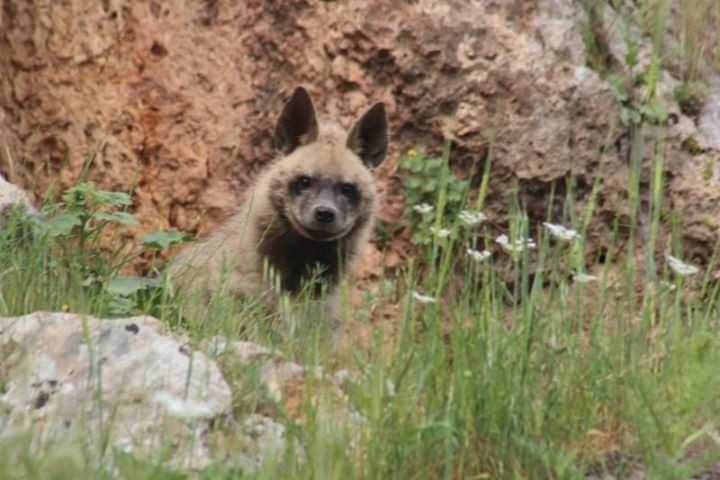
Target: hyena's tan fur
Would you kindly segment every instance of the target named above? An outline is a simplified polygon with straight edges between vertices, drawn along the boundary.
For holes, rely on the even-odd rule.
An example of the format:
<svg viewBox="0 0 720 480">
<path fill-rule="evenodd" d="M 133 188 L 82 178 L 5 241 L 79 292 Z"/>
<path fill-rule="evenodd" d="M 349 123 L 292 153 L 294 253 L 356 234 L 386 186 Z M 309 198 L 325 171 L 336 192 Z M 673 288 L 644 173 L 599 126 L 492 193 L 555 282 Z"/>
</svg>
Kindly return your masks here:
<svg viewBox="0 0 720 480">
<path fill-rule="evenodd" d="M 303 88 L 298 88 L 285 106 L 277 124 L 274 139 L 280 155 L 258 178 L 239 210 L 212 235 L 182 252 L 171 265 L 169 271 L 175 283 L 190 292 L 208 294 L 226 287 L 230 293 L 274 299 L 273 287 L 268 282 L 266 265 L 271 267 L 281 291 L 294 294 L 309 286 L 305 284 L 310 277 L 320 277 L 327 289 L 330 314 L 335 322 L 339 320 L 338 285 L 351 269 L 358 254 L 368 241 L 373 228 L 377 203 L 377 196 L 371 172 L 384 158 L 387 150 L 387 125 L 383 103 L 376 104 L 362 116 L 348 134 L 335 124 L 318 125 L 310 96 Z"/>
</svg>

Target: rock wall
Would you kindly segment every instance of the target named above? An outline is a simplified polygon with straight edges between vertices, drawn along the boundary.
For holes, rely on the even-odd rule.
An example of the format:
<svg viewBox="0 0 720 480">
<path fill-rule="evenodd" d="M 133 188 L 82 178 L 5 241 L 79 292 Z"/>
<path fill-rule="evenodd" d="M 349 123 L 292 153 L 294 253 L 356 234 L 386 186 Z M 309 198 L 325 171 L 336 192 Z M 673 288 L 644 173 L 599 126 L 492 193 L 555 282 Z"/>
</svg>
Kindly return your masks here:
<svg viewBox="0 0 720 480">
<path fill-rule="evenodd" d="M 272 157 L 269 132 L 283 101 L 298 83 L 308 87 L 320 111 L 347 124 L 376 99 L 387 102 L 393 135 L 390 159 L 377 173 L 385 200 L 381 217 L 392 222 L 401 215 L 400 184 L 395 174 L 398 156 L 409 148 L 439 151 L 446 136 L 453 139 L 453 164 L 463 175 L 484 158 L 493 144 L 493 167 L 486 209 L 492 224 L 504 228 L 509 195 L 518 190 L 534 221 L 545 220 L 551 187 L 555 183 L 554 219 L 561 217 L 566 181 L 574 178 L 576 209 L 581 212 L 596 177 L 602 177 L 596 217 L 589 231 L 592 244 L 603 243 L 608 224 L 627 204 L 629 133 L 620 121 L 620 107 L 609 86 L 585 65 L 581 32 L 582 10 L 570 0 L 451 2 L 428 1 L 354 0 L 348 2 L 231 0 L 131 2 L 127 0 L 83 1 L 3 1 L 0 25 L 0 138 L 3 144 L 0 169 L 11 180 L 42 194 L 51 183 L 64 188 L 76 182 L 86 162 L 92 161 L 88 176 L 103 188 L 134 192 L 133 212 L 142 220 L 137 232 L 171 228 L 208 231 L 234 209 L 255 172 Z M 717 150 L 683 151 L 698 129 L 678 110 L 668 131 L 665 168 L 669 178 L 667 208 L 678 210 L 690 254 L 707 261 L 719 230 L 720 184 Z"/>
</svg>

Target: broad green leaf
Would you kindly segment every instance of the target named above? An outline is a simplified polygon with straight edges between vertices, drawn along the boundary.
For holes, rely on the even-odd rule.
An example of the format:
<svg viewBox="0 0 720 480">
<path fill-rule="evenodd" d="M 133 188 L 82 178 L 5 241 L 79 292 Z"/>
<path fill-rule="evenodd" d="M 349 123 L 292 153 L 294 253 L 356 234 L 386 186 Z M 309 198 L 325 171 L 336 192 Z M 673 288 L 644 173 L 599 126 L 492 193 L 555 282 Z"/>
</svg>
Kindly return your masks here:
<svg viewBox="0 0 720 480">
<path fill-rule="evenodd" d="M 111 299 L 108 305 L 108 311 L 109 315 L 117 317 L 118 316 L 128 316 L 133 314 L 133 311 L 136 305 L 134 298 L 117 295 L 114 295 Z"/>
<path fill-rule="evenodd" d="M 434 180 L 427 180 L 424 184 L 422 188 L 423 192 L 434 192 L 438 187 L 438 182 Z"/>
<path fill-rule="evenodd" d="M 79 226 L 81 222 L 79 215 L 73 212 L 62 212 L 48 220 L 48 233 L 52 236 L 62 236 L 69 235 L 74 227 Z"/>
<path fill-rule="evenodd" d="M 141 241 L 142 245 L 148 248 L 161 249 L 165 248 L 171 245 L 181 244 L 189 241 L 193 238 L 191 234 L 174 230 L 168 231 L 157 231 L 146 234 Z"/>
<path fill-rule="evenodd" d="M 417 189 L 417 188 L 421 188 L 423 184 L 423 182 L 420 178 L 413 176 L 411 176 L 406 179 L 405 184 L 406 184 L 406 188 Z"/>
<path fill-rule="evenodd" d="M 95 186 L 93 182 L 82 182 L 66 190 L 62 197 L 63 201 L 69 206 L 85 205 L 87 197 L 93 193 Z"/>
<path fill-rule="evenodd" d="M 133 215 L 126 212 L 95 212 L 92 217 L 98 220 L 113 221 L 126 225 L 135 225 L 139 223 L 137 219 Z"/>
<path fill-rule="evenodd" d="M 444 164 L 444 160 L 441 158 L 434 158 L 427 161 L 426 168 L 430 171 L 436 171 L 441 168 Z"/>
<path fill-rule="evenodd" d="M 159 286 L 160 284 L 159 280 L 155 279 L 132 276 L 115 275 L 117 276 L 112 276 L 104 289 L 109 293 L 115 295 L 128 296 L 146 288 Z"/>
<path fill-rule="evenodd" d="M 131 196 L 123 192 L 98 191 L 93 193 L 93 201 L 95 205 L 112 206 L 118 207 L 121 206 L 129 206 L 132 202 Z"/>
</svg>

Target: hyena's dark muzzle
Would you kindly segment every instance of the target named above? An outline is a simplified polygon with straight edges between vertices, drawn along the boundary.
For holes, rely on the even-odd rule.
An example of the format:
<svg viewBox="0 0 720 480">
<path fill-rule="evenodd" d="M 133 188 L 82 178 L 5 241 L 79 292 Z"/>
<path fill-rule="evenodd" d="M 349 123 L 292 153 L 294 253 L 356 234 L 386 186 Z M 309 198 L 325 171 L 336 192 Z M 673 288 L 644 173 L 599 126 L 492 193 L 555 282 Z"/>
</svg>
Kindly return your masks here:
<svg viewBox="0 0 720 480">
<path fill-rule="evenodd" d="M 337 216 L 337 209 L 331 206 L 325 205 L 320 205 L 315 207 L 314 212 L 315 221 L 320 224 L 333 224 Z"/>
<path fill-rule="evenodd" d="M 343 235 L 351 228 L 355 217 L 353 213 L 355 206 L 353 202 L 356 190 L 353 186 L 328 179 L 312 179 L 311 185 L 303 189 L 295 198 L 295 217 L 304 234 L 318 240 L 331 240 Z"/>
</svg>

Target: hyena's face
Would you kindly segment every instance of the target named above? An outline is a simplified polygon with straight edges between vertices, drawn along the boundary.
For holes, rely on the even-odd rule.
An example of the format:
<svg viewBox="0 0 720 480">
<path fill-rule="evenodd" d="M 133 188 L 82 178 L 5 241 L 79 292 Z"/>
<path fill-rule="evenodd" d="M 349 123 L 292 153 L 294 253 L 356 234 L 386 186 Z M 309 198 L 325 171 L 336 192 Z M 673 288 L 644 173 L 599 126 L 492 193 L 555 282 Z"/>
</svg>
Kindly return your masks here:
<svg viewBox="0 0 720 480">
<path fill-rule="evenodd" d="M 357 221 L 363 199 L 359 186 L 350 181 L 344 181 L 340 178 L 321 174 L 311 175 L 300 173 L 293 177 L 287 185 L 287 213 L 292 217 L 291 221 L 299 232 L 305 236 L 319 240 L 330 240 L 343 236 L 349 232 Z"/>
<path fill-rule="evenodd" d="M 356 227 L 372 218 L 375 210 L 375 191 L 370 169 L 376 166 L 384 159 L 387 148 L 387 124 L 383 104 L 377 103 L 357 122 L 348 135 L 345 144 L 329 139 L 318 140 L 319 130 L 311 100 L 305 89 L 298 88 L 283 110 L 276 129 L 275 144 L 286 156 L 279 165 L 281 173 L 275 191 L 280 192 L 283 212 L 298 233 L 308 238 L 321 241 L 330 241 L 345 236 Z"/>
<path fill-rule="evenodd" d="M 330 241 L 347 235 L 355 227 L 365 223 L 374 214 L 376 194 L 370 172 L 362 163 L 357 156 L 345 147 L 317 142 L 310 145 L 300 147 L 281 162 L 283 183 L 276 187 L 282 190 L 280 202 L 282 211 L 297 232 L 305 237 L 321 241 Z"/>
</svg>

